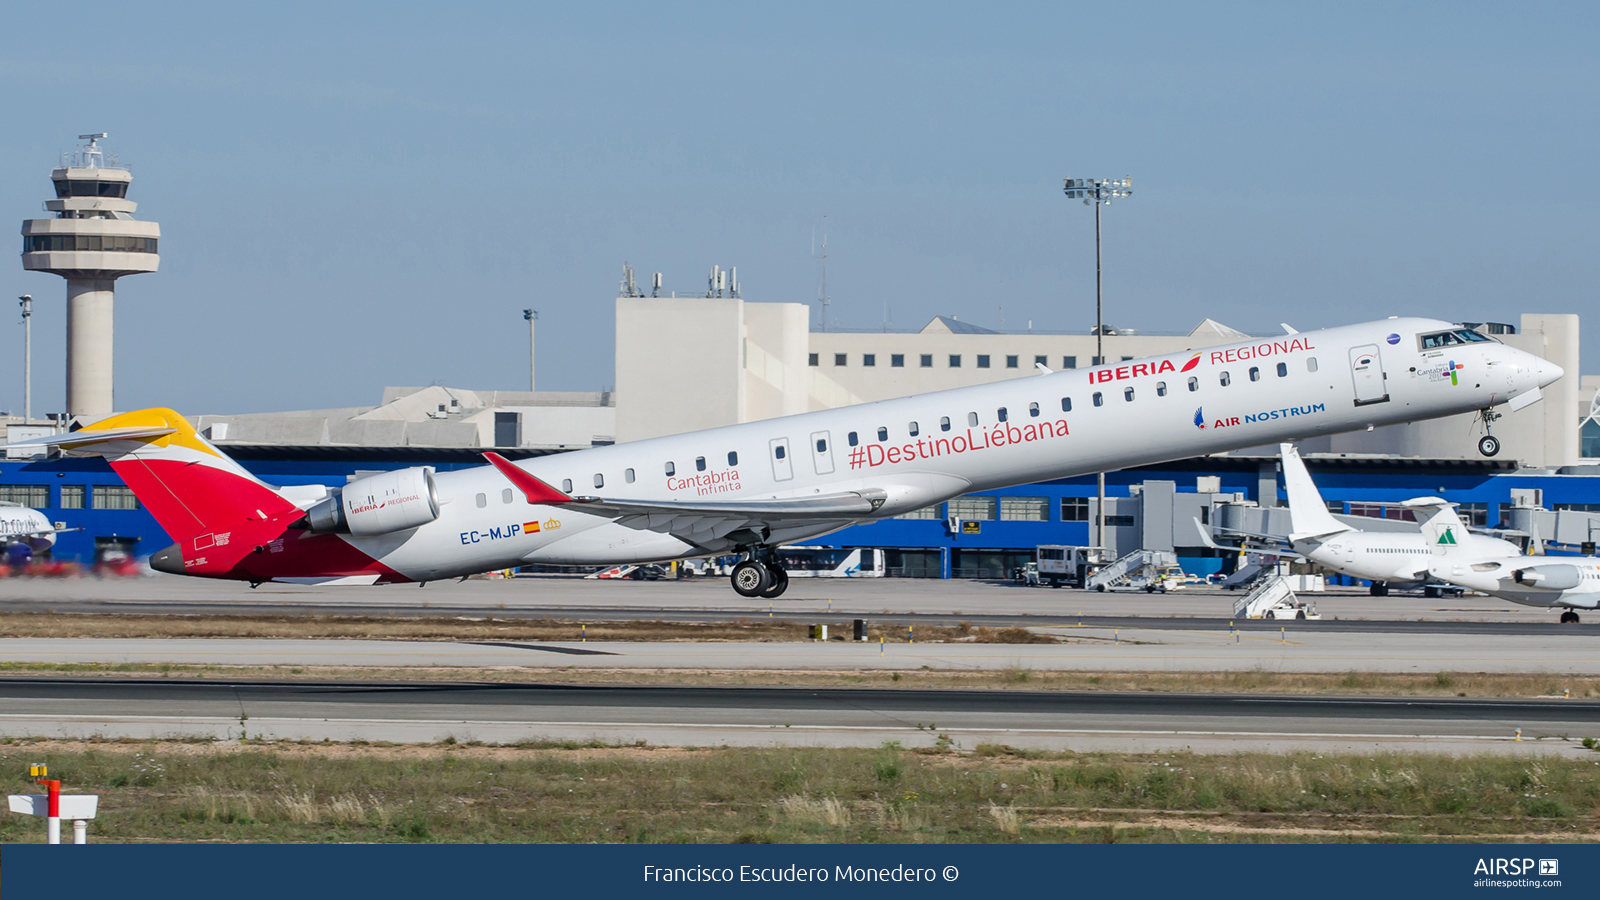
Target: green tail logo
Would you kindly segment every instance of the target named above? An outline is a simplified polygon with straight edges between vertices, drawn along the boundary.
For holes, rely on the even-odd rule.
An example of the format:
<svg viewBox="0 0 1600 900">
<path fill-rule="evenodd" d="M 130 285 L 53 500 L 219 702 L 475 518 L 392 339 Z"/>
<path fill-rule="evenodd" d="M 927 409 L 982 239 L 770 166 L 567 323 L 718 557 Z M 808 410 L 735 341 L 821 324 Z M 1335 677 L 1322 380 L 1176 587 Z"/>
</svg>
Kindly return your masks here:
<svg viewBox="0 0 1600 900">
<path fill-rule="evenodd" d="M 1457 542 L 1453 535 L 1453 529 L 1447 527 L 1442 534 L 1437 543 L 1439 545 L 1457 545 Z"/>
</svg>

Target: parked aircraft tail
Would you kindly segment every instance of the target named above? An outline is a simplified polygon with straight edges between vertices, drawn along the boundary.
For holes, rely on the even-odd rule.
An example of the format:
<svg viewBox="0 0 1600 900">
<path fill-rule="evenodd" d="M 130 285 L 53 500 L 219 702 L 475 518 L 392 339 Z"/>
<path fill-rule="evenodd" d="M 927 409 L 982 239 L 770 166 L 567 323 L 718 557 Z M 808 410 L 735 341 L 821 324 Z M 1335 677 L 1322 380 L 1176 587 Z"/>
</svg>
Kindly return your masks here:
<svg viewBox="0 0 1600 900">
<path fill-rule="evenodd" d="M 1427 543 L 1435 557 L 1449 557 L 1470 552 L 1467 547 L 1470 540 L 1469 533 L 1451 504 L 1439 498 L 1421 498 L 1404 502 L 1407 507 L 1435 510 L 1421 523 L 1421 530 Z"/>
<path fill-rule="evenodd" d="M 1292 443 L 1283 443 L 1279 446 L 1291 521 L 1291 540 L 1300 540 L 1328 536 L 1353 530 L 1351 526 L 1341 523 L 1332 516 L 1296 449 Z"/>
</svg>

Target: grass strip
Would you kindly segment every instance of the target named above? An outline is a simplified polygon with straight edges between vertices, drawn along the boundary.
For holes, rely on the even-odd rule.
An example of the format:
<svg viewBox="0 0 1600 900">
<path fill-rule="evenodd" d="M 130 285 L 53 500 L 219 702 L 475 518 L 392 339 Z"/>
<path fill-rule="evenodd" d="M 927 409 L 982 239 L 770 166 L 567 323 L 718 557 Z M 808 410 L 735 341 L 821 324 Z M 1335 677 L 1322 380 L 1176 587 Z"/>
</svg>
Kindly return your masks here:
<svg viewBox="0 0 1600 900">
<path fill-rule="evenodd" d="M 28 763 L 45 762 L 70 792 L 101 792 L 100 816 L 91 826 L 92 841 L 357 842 L 423 841 L 724 843 L 729 842 L 1530 842 L 1600 840 L 1600 753 L 1594 759 L 1249 753 L 1219 755 L 1026 752 L 998 746 L 910 751 L 891 743 L 875 750 L 805 748 L 709 749 L 528 743 L 510 746 L 453 743 L 418 745 L 9 740 L 0 744 L 0 784 L 15 794 L 37 790 L 25 777 Z M 44 828 L 34 819 L 0 818 L 0 842 L 42 842 Z"/>
</svg>

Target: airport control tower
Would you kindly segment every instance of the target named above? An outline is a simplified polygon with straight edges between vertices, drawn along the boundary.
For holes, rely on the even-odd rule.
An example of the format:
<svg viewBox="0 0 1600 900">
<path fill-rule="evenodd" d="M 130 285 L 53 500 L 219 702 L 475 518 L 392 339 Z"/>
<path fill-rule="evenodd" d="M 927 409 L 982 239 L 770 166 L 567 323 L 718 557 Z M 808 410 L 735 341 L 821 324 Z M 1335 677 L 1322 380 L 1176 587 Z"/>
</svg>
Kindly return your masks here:
<svg viewBox="0 0 1600 900">
<path fill-rule="evenodd" d="M 79 139 L 88 141 L 51 173 L 56 196 L 43 204 L 53 217 L 23 221 L 23 269 L 56 274 L 67 278 L 67 413 L 90 422 L 113 413 L 113 311 L 115 279 L 125 275 L 157 271 L 159 227 L 155 222 L 133 220 L 136 204 L 126 199 L 132 173 L 113 158 L 108 161 L 99 143 L 106 133 L 79 135 Z"/>
</svg>

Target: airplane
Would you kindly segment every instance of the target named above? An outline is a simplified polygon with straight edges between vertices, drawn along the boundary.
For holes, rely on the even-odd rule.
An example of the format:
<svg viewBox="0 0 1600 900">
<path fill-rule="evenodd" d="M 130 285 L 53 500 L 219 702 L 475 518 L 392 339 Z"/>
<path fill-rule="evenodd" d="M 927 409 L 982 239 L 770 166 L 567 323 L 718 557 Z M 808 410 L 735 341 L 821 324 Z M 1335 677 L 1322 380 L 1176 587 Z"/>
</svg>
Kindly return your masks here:
<svg viewBox="0 0 1600 900">
<path fill-rule="evenodd" d="M 1422 532 L 1397 532 L 1361 531 L 1332 517 L 1294 444 L 1282 443 L 1280 450 L 1291 524 L 1290 544 L 1294 551 L 1306 559 L 1334 571 L 1371 581 L 1369 592 L 1374 596 L 1386 596 L 1391 585 L 1422 585 L 1429 596 L 1437 596 L 1438 588 L 1428 571 L 1434 552 Z M 1509 541 L 1459 530 L 1462 552 L 1485 558 L 1516 556 L 1522 551 Z M 1421 514 L 1432 510 L 1429 520 L 1444 515 L 1455 517 L 1448 504 L 1438 497 L 1422 497 L 1401 503 Z"/>
<path fill-rule="evenodd" d="M 1241 342 L 1040 375 L 518 461 L 485 451 L 486 466 L 443 473 L 420 466 L 363 477 L 336 489 L 318 485 L 273 487 L 251 475 L 170 409 L 147 409 L 113 416 L 77 431 L 18 443 L 56 445 L 69 455 L 102 455 L 176 543 L 150 557 L 151 567 L 169 573 L 260 583 L 420 583 L 531 564 L 609 565 L 737 554 L 731 584 L 742 597 L 776 598 L 789 584 L 775 548 L 922 508 L 968 493 L 1225 451 L 1269 442 L 1530 403 L 1563 373 L 1557 365 L 1444 320 L 1397 318 Z"/>
<path fill-rule="evenodd" d="M 3 561 L 13 566 L 24 566 L 31 560 L 34 553 L 48 550 L 55 544 L 58 532 L 53 523 L 37 510 L 8 502 L 0 502 L 0 547 L 3 551 Z"/>
<path fill-rule="evenodd" d="M 1563 609 L 1558 620 L 1562 624 L 1580 624 L 1578 609 L 1594 609 L 1600 606 L 1600 558 L 1592 556 L 1572 557 L 1526 556 L 1516 553 L 1487 559 L 1463 548 L 1458 535 L 1463 533 L 1459 518 L 1447 508 L 1448 516 L 1436 516 L 1424 525 L 1423 533 L 1431 545 L 1433 555 L 1429 570 L 1431 576 L 1445 582 L 1528 606 Z"/>
</svg>

